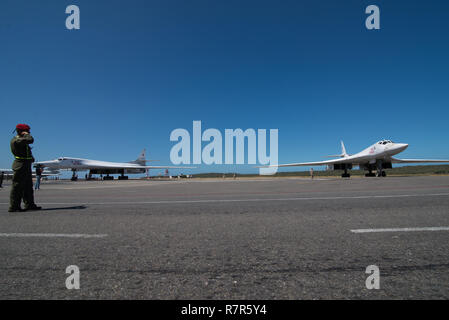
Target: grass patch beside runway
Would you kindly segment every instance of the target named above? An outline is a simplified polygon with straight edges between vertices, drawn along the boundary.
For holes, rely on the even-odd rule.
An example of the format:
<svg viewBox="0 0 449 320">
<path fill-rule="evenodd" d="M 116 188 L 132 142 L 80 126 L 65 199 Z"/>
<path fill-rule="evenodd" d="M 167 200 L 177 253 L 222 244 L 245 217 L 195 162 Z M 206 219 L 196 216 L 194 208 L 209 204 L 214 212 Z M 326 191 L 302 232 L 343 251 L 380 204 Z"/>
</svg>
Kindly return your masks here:
<svg viewBox="0 0 449 320">
<path fill-rule="evenodd" d="M 387 175 L 449 175 L 449 165 L 419 165 L 415 166 L 408 166 L 396 167 L 392 169 L 386 169 Z M 270 177 L 309 177 L 311 172 L 307 171 L 292 171 L 278 172 Z M 232 178 L 235 173 L 200 173 L 192 175 L 196 178 L 222 178 L 224 174 L 226 178 Z M 343 170 L 314 170 L 314 176 L 341 176 Z M 364 170 L 350 170 L 351 176 L 364 176 L 367 172 Z M 255 177 L 260 176 L 257 174 L 238 174 L 237 172 L 236 177 Z"/>
</svg>

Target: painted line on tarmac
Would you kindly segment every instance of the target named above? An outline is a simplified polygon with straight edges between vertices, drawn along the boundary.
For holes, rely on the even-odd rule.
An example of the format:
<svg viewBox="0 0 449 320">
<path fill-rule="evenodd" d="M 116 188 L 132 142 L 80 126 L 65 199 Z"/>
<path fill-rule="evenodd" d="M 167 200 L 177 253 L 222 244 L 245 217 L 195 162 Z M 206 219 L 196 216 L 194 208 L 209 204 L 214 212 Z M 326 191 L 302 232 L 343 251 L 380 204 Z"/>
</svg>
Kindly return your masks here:
<svg viewBox="0 0 449 320">
<path fill-rule="evenodd" d="M 67 184 L 56 186 L 58 185 L 45 185 L 43 186 L 45 190 L 78 190 L 97 189 L 120 188 L 125 187 L 130 188 L 134 188 L 150 186 L 158 186 L 178 184 L 195 183 L 206 183 L 239 182 L 271 182 L 276 180 L 261 179 L 247 180 L 232 180 L 232 178 L 228 178 L 228 180 L 199 181 L 185 181 L 176 179 L 172 181 L 153 181 L 145 182 L 137 184 L 138 183 L 120 184 L 122 183 L 103 185 L 99 184 L 94 186 L 86 185 L 85 186 L 81 185 L 74 186 L 74 185 Z M 305 178 L 300 180 L 306 180 Z M 320 180 L 319 178 L 314 180 Z M 313 180 L 307 179 L 311 181 Z"/>
<path fill-rule="evenodd" d="M 171 180 L 151 181 L 146 182 L 127 180 L 130 182 L 119 182 L 111 184 L 102 184 L 103 182 L 94 186 L 88 184 L 84 185 L 81 183 L 76 186 L 77 182 L 71 183 L 70 182 L 58 184 L 51 184 L 41 183 L 42 190 L 73 190 L 96 189 L 119 188 L 125 187 L 129 188 L 151 186 L 173 185 L 175 183 L 179 184 L 194 183 L 201 183 L 242 182 L 275 182 L 279 181 L 279 178 L 267 179 L 233 179 L 229 177 L 225 179 L 218 178 L 209 180 L 181 180 L 175 179 Z M 302 178 L 298 178 L 293 178 L 281 179 L 287 181 L 295 180 L 297 182 L 306 182 L 303 184 L 313 181 L 326 181 L 337 180 L 333 178 L 317 178 L 311 179 L 308 177 Z M 3 188 L 11 186 L 9 185 L 4 185 Z"/>
<path fill-rule="evenodd" d="M 390 228 L 370 229 L 358 229 L 350 230 L 351 232 L 356 233 L 370 233 L 391 232 L 410 232 L 431 231 L 449 231 L 449 227 L 418 227 L 416 228 Z"/>
<path fill-rule="evenodd" d="M 239 202 L 284 201 L 302 201 L 325 200 L 345 200 L 368 199 L 404 198 L 411 197 L 447 196 L 449 196 L 449 193 L 437 193 L 433 194 L 415 194 L 393 195 L 377 195 L 363 196 L 319 197 L 308 197 L 286 198 L 265 198 L 243 199 L 221 199 L 177 200 L 146 201 L 129 201 L 117 202 L 113 201 L 107 202 L 80 202 L 76 203 L 68 202 L 40 202 L 41 205 L 127 205 L 150 204 L 178 204 L 201 203 L 216 203 Z M 2 206 L 10 203 L 0 203 Z"/>
<path fill-rule="evenodd" d="M 44 233 L 0 233 L 0 237 L 35 237 L 56 238 L 60 238 L 58 237 L 65 238 L 103 238 L 109 236 L 106 234 L 66 234 Z"/>
</svg>

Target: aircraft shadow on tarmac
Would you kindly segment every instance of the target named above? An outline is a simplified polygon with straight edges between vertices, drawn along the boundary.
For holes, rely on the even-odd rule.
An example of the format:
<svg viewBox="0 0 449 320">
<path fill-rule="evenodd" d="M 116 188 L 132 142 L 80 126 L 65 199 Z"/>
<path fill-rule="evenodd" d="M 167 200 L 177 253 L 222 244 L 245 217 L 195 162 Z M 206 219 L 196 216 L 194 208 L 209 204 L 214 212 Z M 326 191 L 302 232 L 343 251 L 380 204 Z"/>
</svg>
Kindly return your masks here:
<svg viewBox="0 0 449 320">
<path fill-rule="evenodd" d="M 86 209 L 87 207 L 83 205 L 78 206 L 63 207 L 51 208 L 42 208 L 41 211 L 48 211 L 65 210 L 73 210 L 82 209 Z"/>
</svg>

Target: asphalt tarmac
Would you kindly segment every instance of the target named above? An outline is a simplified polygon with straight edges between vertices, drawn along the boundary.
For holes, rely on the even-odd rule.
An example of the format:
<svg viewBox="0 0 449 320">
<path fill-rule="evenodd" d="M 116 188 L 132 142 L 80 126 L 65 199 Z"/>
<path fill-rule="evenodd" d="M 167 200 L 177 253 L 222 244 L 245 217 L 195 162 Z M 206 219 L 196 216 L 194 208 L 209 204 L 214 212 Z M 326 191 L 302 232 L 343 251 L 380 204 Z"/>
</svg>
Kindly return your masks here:
<svg viewBox="0 0 449 320">
<path fill-rule="evenodd" d="M 33 212 L 8 213 L 9 184 L 0 190 L 0 299 L 449 299 L 449 176 L 416 177 L 301 179 L 262 178 L 258 179 L 224 179 L 165 181 L 113 181 L 43 182 L 40 190 L 35 193 L 36 201 L 45 210 Z M 66 288 L 66 267 L 76 265 L 80 272 L 80 290 Z M 378 266 L 380 274 L 380 289 L 367 289 L 366 280 L 370 275 L 365 272 L 369 265 Z"/>
</svg>

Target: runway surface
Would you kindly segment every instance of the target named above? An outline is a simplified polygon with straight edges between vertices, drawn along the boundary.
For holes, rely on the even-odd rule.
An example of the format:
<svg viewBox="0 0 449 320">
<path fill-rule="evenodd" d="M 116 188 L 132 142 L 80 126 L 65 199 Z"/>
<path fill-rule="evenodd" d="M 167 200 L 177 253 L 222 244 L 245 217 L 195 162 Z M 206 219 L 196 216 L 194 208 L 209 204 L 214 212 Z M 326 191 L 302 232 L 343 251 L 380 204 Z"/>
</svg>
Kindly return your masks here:
<svg viewBox="0 0 449 320">
<path fill-rule="evenodd" d="M 344 179 L 339 178 L 321 179 L 234 179 L 163 181 L 113 181 L 43 182 L 40 190 L 35 193 L 37 203 L 46 209 L 38 212 L 7 213 L 10 185 L 0 190 L 0 299 L 449 299 L 449 176 L 444 176 Z M 66 267 L 77 265 L 80 271 L 80 290 L 66 289 Z M 367 278 L 366 267 L 376 265 L 380 271 L 380 289 L 367 290 L 365 283 Z"/>
</svg>

